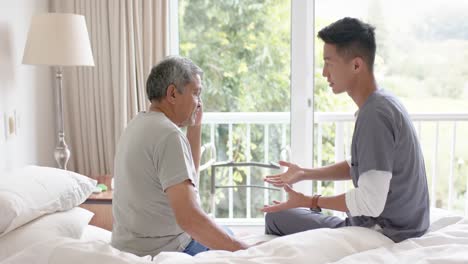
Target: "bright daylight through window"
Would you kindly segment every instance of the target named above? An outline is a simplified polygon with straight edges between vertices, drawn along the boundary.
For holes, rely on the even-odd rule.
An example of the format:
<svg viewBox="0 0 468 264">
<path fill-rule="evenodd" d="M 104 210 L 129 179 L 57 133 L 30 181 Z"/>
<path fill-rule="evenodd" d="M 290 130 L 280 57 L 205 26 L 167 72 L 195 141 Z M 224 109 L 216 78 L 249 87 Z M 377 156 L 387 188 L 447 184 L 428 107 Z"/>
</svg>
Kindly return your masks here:
<svg viewBox="0 0 468 264">
<path fill-rule="evenodd" d="M 290 142 L 290 126 L 289 121 L 290 101 L 290 27 L 291 2 L 282 0 L 266 1 L 251 0 L 235 1 L 219 1 L 179 0 L 179 55 L 188 56 L 204 70 L 203 91 L 202 98 L 204 105 L 203 143 L 213 142 L 216 149 L 216 161 L 228 161 L 241 162 L 252 161 L 266 163 L 282 158 L 287 159 Z M 215 216 L 221 218 L 263 218 L 263 213 L 258 210 L 272 199 L 281 199 L 281 191 L 258 188 L 220 188 L 216 190 L 215 201 Z M 276 171 L 262 168 L 237 167 L 233 168 L 219 167 L 216 171 L 216 185 L 225 186 L 257 185 L 264 187 L 263 176 Z M 200 172 L 200 192 L 204 209 L 208 212 L 213 212 L 210 199 L 211 169 Z M 204 153 L 205 160 L 208 153 Z"/>
<path fill-rule="evenodd" d="M 463 212 L 466 199 L 468 166 L 468 123 L 461 113 L 467 114 L 468 86 L 468 21 L 466 19 L 468 1 L 458 0 L 440 1 L 436 0 L 394 1 L 372 0 L 316 0 L 315 5 L 315 32 L 324 26 L 342 17 L 351 16 L 359 18 L 376 26 L 377 50 L 375 65 L 375 73 L 379 86 L 394 93 L 402 100 L 412 117 L 420 138 L 424 154 L 431 198 L 431 205 Z M 325 78 L 320 77 L 323 64 L 321 43 L 317 42 L 315 53 L 315 114 L 328 113 L 327 121 L 322 122 L 317 118 L 315 132 L 316 136 L 315 153 L 318 158 L 316 165 L 325 165 L 347 156 L 353 130 L 354 120 L 352 115 L 357 109 L 353 102 L 344 94 L 337 96 L 332 93 Z M 327 183 L 320 183 L 315 187 L 327 194 L 350 186 L 337 186 Z"/>
<path fill-rule="evenodd" d="M 178 0 L 179 55 L 191 57 L 205 72 L 203 98 L 205 112 L 202 143 L 212 142 L 216 149 L 216 161 L 244 161 L 268 162 L 291 158 L 290 147 L 295 138 L 289 113 L 293 111 L 296 97 L 292 91 L 295 69 L 304 70 L 314 76 L 314 84 L 299 89 L 314 91 L 314 117 L 300 124 L 313 123 L 314 166 L 327 165 L 344 159 L 349 156 L 356 106 L 346 94 L 333 95 L 326 80 L 322 75 L 323 59 L 322 42 L 315 38 L 318 30 L 338 19 L 348 16 L 359 18 L 375 26 L 378 46 L 375 64 L 375 73 L 379 86 L 396 94 L 403 102 L 411 115 L 423 148 L 432 205 L 463 212 L 467 191 L 468 157 L 468 123 L 466 119 L 468 92 L 468 22 L 466 18 L 468 2 L 461 0 L 416 0 L 412 1 L 354 0 L 313 0 L 313 12 L 307 17 L 292 16 L 296 1 L 270 0 L 265 1 L 251 0 L 234 1 L 226 0 Z M 201 171 L 200 192 L 204 209 L 215 214 L 219 218 L 264 218 L 258 209 L 276 199 L 281 199 L 283 194 L 275 190 L 239 187 L 243 185 L 265 186 L 262 177 L 277 170 L 245 168 L 216 168 L 216 185 L 240 186 L 236 188 L 217 188 L 214 197 L 210 196 L 211 169 Z M 304 63 L 294 69 L 294 33 L 297 28 L 309 24 L 312 43 L 307 47 L 313 50 L 314 61 L 309 72 Z M 328 195 L 351 188 L 351 183 L 314 182 L 314 191 Z M 210 159 L 206 152 L 203 159 Z"/>
</svg>

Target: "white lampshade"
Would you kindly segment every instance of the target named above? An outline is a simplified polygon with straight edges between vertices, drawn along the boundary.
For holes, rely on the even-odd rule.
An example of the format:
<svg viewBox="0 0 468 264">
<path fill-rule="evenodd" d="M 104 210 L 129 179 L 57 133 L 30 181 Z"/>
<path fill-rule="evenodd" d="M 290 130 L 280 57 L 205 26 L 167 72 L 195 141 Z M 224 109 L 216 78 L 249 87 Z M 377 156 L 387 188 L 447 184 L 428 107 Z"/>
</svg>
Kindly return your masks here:
<svg viewBox="0 0 468 264">
<path fill-rule="evenodd" d="M 53 13 L 47 13 L 34 16 L 31 23 L 25 48 L 23 58 L 23 64 L 43 65 L 64 66 L 94 66 L 94 62 L 88 33 L 84 16 L 75 14 Z"/>
</svg>

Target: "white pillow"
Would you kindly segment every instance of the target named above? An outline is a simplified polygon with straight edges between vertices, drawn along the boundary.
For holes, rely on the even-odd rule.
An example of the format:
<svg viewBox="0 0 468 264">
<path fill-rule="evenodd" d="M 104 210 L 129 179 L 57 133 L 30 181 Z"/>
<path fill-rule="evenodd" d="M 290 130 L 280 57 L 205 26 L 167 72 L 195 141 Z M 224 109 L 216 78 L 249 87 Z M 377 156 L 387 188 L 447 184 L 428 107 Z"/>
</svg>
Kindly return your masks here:
<svg viewBox="0 0 468 264">
<path fill-rule="evenodd" d="M 28 264 L 32 263 L 37 264 L 86 264 L 90 263 L 105 264 L 156 264 L 149 255 L 142 257 L 113 248 L 111 245 L 103 241 L 92 241 L 88 242 L 69 238 L 60 237 L 51 239 L 43 243 L 37 243 L 23 250 L 17 254 L 1 262 L 3 264 Z M 191 258 L 188 254 L 180 253 L 188 256 Z M 195 263 L 193 262 L 184 262 L 187 263 Z M 182 263 L 175 261 L 174 263 Z"/>
<path fill-rule="evenodd" d="M 88 177 L 69 171 L 48 167 L 32 166 L 28 166 L 23 168 L 15 170 L 8 174 L 0 177 L 0 237 L 14 229 L 24 224 L 45 214 L 61 211 L 69 210 L 84 202 L 92 192 L 96 185 L 96 181 Z"/>
<path fill-rule="evenodd" d="M 81 237 L 84 230 L 90 221 L 94 214 L 88 210 L 78 207 L 71 209 L 72 210 L 45 215 L 35 220 L 12 231 L 0 238 L 0 262 L 6 258 L 19 252 L 25 248 L 34 244 L 48 240 L 55 237 L 67 237 L 77 239 Z"/>
</svg>

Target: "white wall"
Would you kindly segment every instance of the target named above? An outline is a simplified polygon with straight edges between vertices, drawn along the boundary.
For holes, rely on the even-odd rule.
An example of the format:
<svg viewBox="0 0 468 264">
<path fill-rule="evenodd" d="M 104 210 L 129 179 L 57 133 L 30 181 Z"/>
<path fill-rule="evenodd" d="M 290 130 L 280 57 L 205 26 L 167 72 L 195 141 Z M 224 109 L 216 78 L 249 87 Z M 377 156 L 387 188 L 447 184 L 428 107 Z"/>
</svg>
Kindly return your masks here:
<svg viewBox="0 0 468 264">
<path fill-rule="evenodd" d="M 34 14 L 48 12 L 49 7 L 48 0 L 16 0 L 12 1 L 0 0 L 0 116 L 16 111 L 18 128 L 17 135 L 6 139 L 0 138 L 0 169 L 8 169 L 30 164 L 49 166 L 55 166 L 53 151 L 55 147 L 55 130 L 53 86 L 54 85 L 52 71 L 46 66 L 21 65 L 23 52 L 31 19 Z M 6 118 L 0 118 L 1 123 Z M 1 131 L 0 137 L 4 135 Z M 4 126 L 0 125 L 0 129 Z"/>
</svg>

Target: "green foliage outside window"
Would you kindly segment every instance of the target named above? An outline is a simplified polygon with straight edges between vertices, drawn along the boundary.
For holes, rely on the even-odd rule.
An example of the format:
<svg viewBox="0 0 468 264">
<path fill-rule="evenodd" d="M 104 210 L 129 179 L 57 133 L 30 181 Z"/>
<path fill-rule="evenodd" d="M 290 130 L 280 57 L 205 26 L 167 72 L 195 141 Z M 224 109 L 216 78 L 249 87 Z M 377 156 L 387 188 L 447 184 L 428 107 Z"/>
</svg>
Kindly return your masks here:
<svg viewBox="0 0 468 264">
<path fill-rule="evenodd" d="M 180 55 L 189 57 L 205 71 L 203 82 L 204 88 L 202 96 L 205 112 L 290 112 L 290 24 L 291 2 L 282 0 L 179 0 L 179 25 Z M 374 0 L 370 1 L 356 0 L 355 6 L 359 6 L 359 12 L 367 13 L 363 19 L 377 26 L 376 32 L 378 45 L 375 72 L 381 87 L 391 91 L 400 97 L 410 112 L 435 112 L 439 111 L 466 112 L 466 100 L 468 96 L 468 40 L 467 33 L 468 23 L 463 13 L 468 6 L 467 2 L 450 0 L 440 8 L 424 5 L 424 14 L 412 15 L 406 20 L 392 14 L 387 5 L 398 5 L 391 1 Z M 215 141 L 217 148 L 217 161 L 230 160 L 228 153 L 233 153 L 232 161 L 264 161 L 264 126 L 252 125 L 250 129 L 250 157 L 246 150 L 246 125 L 233 125 L 232 150 L 228 147 L 228 125 L 218 125 L 215 129 Z M 421 141 L 426 161 L 427 173 L 430 185 L 434 163 L 439 163 L 437 189 L 438 204 L 445 205 L 448 191 L 447 176 L 450 161 L 448 157 L 450 142 L 442 141 L 450 136 L 450 126 L 441 126 L 440 160 L 433 160 L 434 134 L 432 124 L 423 124 Z M 346 94 L 334 95 L 322 75 L 323 60 L 322 41 L 315 40 L 315 64 L 314 111 L 319 112 L 353 112 L 358 109 Z M 467 187 L 468 159 L 468 141 L 460 136 L 468 133 L 467 123 L 458 125 L 456 154 L 454 206 L 462 208 Z M 338 12 L 338 8 L 350 3 L 346 0 L 316 0 L 315 33 L 338 18 L 329 15 Z M 314 164 L 328 165 L 335 161 L 335 124 L 322 124 L 322 161 L 317 161 L 317 144 L 314 144 Z M 273 126 L 269 128 L 270 161 L 280 160 L 280 152 L 289 142 L 289 125 L 286 129 L 287 142 L 281 142 L 283 127 Z M 203 208 L 209 212 L 209 170 L 201 174 L 200 191 Z M 245 189 L 238 188 L 234 192 L 235 217 L 245 217 Z M 227 217 L 227 190 L 218 190 L 216 197 L 218 217 Z M 263 192 L 252 191 L 252 217 L 263 217 L 255 208 L 263 205 Z M 236 169 L 233 173 L 234 184 L 245 184 L 247 169 Z M 251 171 L 253 184 L 262 184 L 261 177 L 275 171 Z M 229 170 L 220 170 L 216 181 L 227 186 Z M 322 190 L 326 195 L 333 192 L 333 183 L 322 182 Z M 203 129 L 202 142 L 210 142 L 210 128 L 206 125 Z M 329 5 L 335 12 L 321 13 L 324 5 Z M 271 199 L 281 199 L 277 192 L 271 192 Z M 315 139 L 317 143 L 317 129 L 315 129 Z M 351 10 L 346 14 L 353 16 Z"/>
<path fill-rule="evenodd" d="M 290 1 L 272 0 L 260 1 L 256 0 L 228 1 L 202 0 L 180 0 L 179 5 L 179 21 L 180 54 L 189 57 L 205 71 L 203 98 L 206 112 L 275 112 L 290 111 L 290 94 L 289 90 L 290 70 Z"/>
<path fill-rule="evenodd" d="M 179 24 L 180 54 L 190 58 L 204 70 L 202 98 L 205 112 L 288 112 L 290 108 L 290 1 L 278 0 L 259 1 L 255 0 L 230 1 L 202 0 L 179 0 Z M 218 125 L 215 129 L 215 139 L 218 161 L 230 160 L 228 153 L 232 152 L 232 160 L 237 162 L 244 161 L 255 161 L 264 162 L 264 126 L 252 125 L 250 129 L 250 156 L 246 156 L 246 125 L 233 125 L 232 149 L 229 149 L 228 125 Z M 289 125 L 286 129 L 287 143 L 281 142 L 282 126 L 270 126 L 269 131 L 270 145 L 269 161 L 278 161 L 281 149 L 289 143 Z M 203 171 L 200 176 L 200 194 L 204 210 L 210 211 L 209 195 L 210 171 Z M 237 188 L 234 192 L 234 217 L 245 217 L 246 198 L 245 189 Z M 227 199 L 228 191 L 220 188 L 216 195 L 217 208 L 216 217 L 227 217 L 228 213 Z M 264 217 L 257 209 L 263 206 L 263 191 L 252 190 L 252 217 Z M 233 169 L 233 180 L 235 185 L 246 185 L 246 168 Z M 274 171 L 251 169 L 252 183 L 263 185 L 262 176 L 276 172 Z M 221 185 L 229 185 L 228 178 L 229 170 L 220 168 L 217 172 L 217 183 Z M 205 143 L 210 141 L 210 129 L 206 126 L 201 140 Z M 280 199 L 278 192 L 271 192 L 271 199 Z"/>
</svg>

